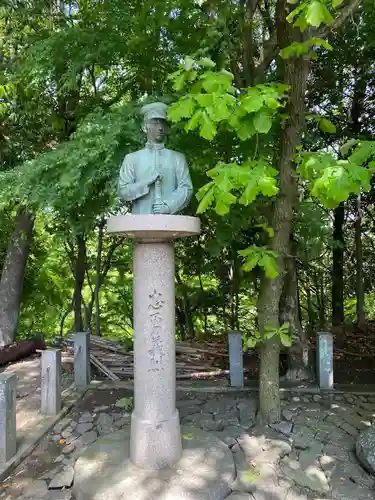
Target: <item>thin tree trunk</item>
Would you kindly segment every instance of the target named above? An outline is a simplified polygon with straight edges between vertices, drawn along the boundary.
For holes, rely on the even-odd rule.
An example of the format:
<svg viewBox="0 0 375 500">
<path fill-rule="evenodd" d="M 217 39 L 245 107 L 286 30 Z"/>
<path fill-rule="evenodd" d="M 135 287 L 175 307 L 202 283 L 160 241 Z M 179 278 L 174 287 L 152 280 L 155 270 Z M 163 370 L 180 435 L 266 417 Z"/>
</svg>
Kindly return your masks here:
<svg viewBox="0 0 375 500">
<path fill-rule="evenodd" d="M 355 240 L 356 262 L 356 302 L 357 322 L 361 327 L 365 322 L 365 311 L 364 306 L 365 298 L 364 287 L 363 264 L 362 237 L 361 239 L 362 223 L 361 200 L 360 194 L 357 199 L 357 214 L 355 222 Z"/>
<path fill-rule="evenodd" d="M 75 263 L 75 278 L 74 301 L 74 327 L 76 332 L 81 332 L 84 330 L 84 326 L 82 314 L 82 308 L 83 304 L 82 299 L 82 291 L 85 277 L 86 255 L 86 243 L 85 239 L 83 235 L 78 235 L 76 239 L 76 243 L 77 253 Z"/>
<path fill-rule="evenodd" d="M 15 341 L 19 318 L 20 309 L 22 297 L 25 271 L 32 235 L 35 217 L 34 213 L 22 206 L 18 209 L 15 221 L 15 227 L 10 240 L 2 271 L 0 283 L 0 348 L 9 345 Z"/>
<path fill-rule="evenodd" d="M 285 276 L 284 285 L 280 309 L 281 324 L 288 322 L 290 326 L 290 334 L 296 338 L 293 343 L 288 352 L 288 369 L 285 378 L 289 380 L 304 380 L 310 377 L 308 366 L 308 351 L 306 334 L 302 328 L 299 313 L 298 286 L 297 273 L 295 257 L 291 256 L 285 259 Z"/>
<path fill-rule="evenodd" d="M 258 314 L 260 331 L 263 335 L 266 327 L 279 328 L 279 308 L 284 279 L 285 257 L 289 255 L 289 249 L 292 230 L 293 211 L 297 198 L 298 192 L 294 159 L 296 148 L 300 142 L 301 134 L 305 121 L 305 96 L 309 66 L 308 60 L 302 57 L 286 59 L 284 70 L 284 81 L 291 87 L 287 110 L 288 120 L 281 126 L 278 164 L 279 178 L 279 192 L 273 207 L 271 223 L 274 231 L 271 247 L 278 254 L 279 276 L 273 280 L 263 277 L 258 304 Z M 259 419 L 263 422 L 279 421 L 280 417 L 279 370 L 280 341 L 277 335 L 261 343 L 260 356 L 259 385 Z M 288 5 L 286 0 L 279 0 L 276 8 L 278 45 L 283 48 L 293 42 L 292 28 L 286 20 Z"/>
<path fill-rule="evenodd" d="M 344 228 L 343 230 L 345 215 L 344 203 L 335 209 L 334 214 L 334 225 L 333 238 L 334 242 L 333 249 L 332 274 L 332 325 L 337 326 L 343 324 L 344 320 L 344 275 L 343 271 L 344 261 Z"/>
</svg>

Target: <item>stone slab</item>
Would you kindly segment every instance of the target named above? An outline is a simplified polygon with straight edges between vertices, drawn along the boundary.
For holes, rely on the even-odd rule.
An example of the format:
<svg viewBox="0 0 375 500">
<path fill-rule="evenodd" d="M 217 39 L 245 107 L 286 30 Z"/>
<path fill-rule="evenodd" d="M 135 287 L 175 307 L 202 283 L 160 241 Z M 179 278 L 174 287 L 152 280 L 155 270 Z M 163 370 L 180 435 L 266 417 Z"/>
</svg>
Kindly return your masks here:
<svg viewBox="0 0 375 500">
<path fill-rule="evenodd" d="M 334 385 L 333 372 L 333 336 L 329 333 L 323 332 L 319 332 L 317 336 L 317 370 L 319 387 L 322 389 L 333 389 Z"/>
<path fill-rule="evenodd" d="M 214 436 L 194 427 L 182 427 L 183 454 L 181 459 L 172 467 L 159 470 L 146 470 L 135 467 L 129 460 L 129 448 L 130 428 L 122 430 L 101 438 L 85 450 L 76 462 L 73 494 L 76 500 L 148 500 L 152 499 L 165 500 L 222 500 L 230 494 L 231 490 L 230 486 L 235 478 L 235 467 L 232 454 L 227 445 Z"/>
<path fill-rule="evenodd" d="M 197 217 L 177 215 L 155 214 L 138 214 L 134 215 L 126 214 L 128 215 L 115 216 L 109 217 L 107 223 L 107 232 L 112 233 L 119 234 L 123 236 L 135 237 L 139 241 L 151 241 L 155 240 L 160 241 L 164 240 L 171 241 L 180 237 L 186 237 L 200 234 L 200 221 Z"/>
</svg>

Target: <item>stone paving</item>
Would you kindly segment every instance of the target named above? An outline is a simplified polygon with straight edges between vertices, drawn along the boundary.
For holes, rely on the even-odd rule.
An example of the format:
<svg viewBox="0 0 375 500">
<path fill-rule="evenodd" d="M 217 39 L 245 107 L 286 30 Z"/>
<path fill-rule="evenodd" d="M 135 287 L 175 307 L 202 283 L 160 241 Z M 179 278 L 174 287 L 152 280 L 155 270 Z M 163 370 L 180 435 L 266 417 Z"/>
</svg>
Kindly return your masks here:
<svg viewBox="0 0 375 500">
<path fill-rule="evenodd" d="M 237 476 L 232 486 L 231 500 L 320 500 L 324 498 L 335 500 L 375 500 L 375 479 L 362 468 L 355 455 L 355 442 L 360 431 L 375 423 L 375 396 L 338 395 L 334 396 L 306 395 L 287 393 L 282 403 L 282 421 L 271 427 L 259 427 L 255 424 L 256 406 L 255 394 L 228 394 L 178 393 L 178 406 L 182 423 L 195 426 L 213 433 L 225 442 L 232 452 L 236 466 Z M 103 391 L 98 390 L 90 394 L 66 417 L 55 425 L 53 430 L 0 488 L 0 500 L 72 500 L 71 487 L 74 481 L 74 463 L 84 448 L 100 437 L 129 425 L 131 394 L 123 390 Z"/>
</svg>

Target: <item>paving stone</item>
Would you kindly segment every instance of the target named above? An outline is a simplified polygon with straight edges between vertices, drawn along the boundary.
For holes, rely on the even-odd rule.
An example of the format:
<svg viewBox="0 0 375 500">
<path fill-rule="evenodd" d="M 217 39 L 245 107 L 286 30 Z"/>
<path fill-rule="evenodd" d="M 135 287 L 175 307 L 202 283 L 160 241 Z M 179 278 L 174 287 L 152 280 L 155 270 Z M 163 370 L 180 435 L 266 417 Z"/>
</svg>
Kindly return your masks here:
<svg viewBox="0 0 375 500">
<path fill-rule="evenodd" d="M 72 500 L 72 494 L 70 490 L 62 490 L 64 491 L 58 490 L 50 490 L 43 498 L 42 500 Z"/>
<path fill-rule="evenodd" d="M 366 488 L 359 487 L 355 485 L 342 484 L 332 489 L 332 500 L 374 500 L 375 495 L 375 491 L 370 489 Z"/>
<path fill-rule="evenodd" d="M 71 443 L 63 448 L 62 453 L 65 455 L 67 455 L 71 453 L 75 450 L 75 443 Z"/>
<path fill-rule="evenodd" d="M 49 480 L 53 478 L 61 469 L 61 466 L 57 466 L 49 471 L 44 472 L 39 478 L 40 479 L 45 480 Z M 56 461 L 57 460 L 53 461 L 56 462 Z"/>
<path fill-rule="evenodd" d="M 120 429 L 124 427 L 125 426 L 130 424 L 131 416 L 130 414 L 126 414 L 121 418 L 117 420 L 115 420 L 114 425 L 117 429 Z"/>
<path fill-rule="evenodd" d="M 375 426 L 373 426 L 360 433 L 356 443 L 356 454 L 360 462 L 365 469 L 370 473 L 375 474 Z"/>
<path fill-rule="evenodd" d="M 99 435 L 106 435 L 111 433 L 115 431 L 115 428 L 113 424 L 113 416 L 107 413 L 101 413 L 98 418 L 97 421 L 97 429 L 99 433 Z"/>
<path fill-rule="evenodd" d="M 359 405 L 366 410 L 370 411 L 371 412 L 375 412 L 375 403 L 370 403 L 360 402 Z"/>
<path fill-rule="evenodd" d="M 283 409 L 282 411 L 282 415 L 285 420 L 288 421 L 292 421 L 296 415 L 296 413 L 287 409 Z"/>
<path fill-rule="evenodd" d="M 82 414 L 79 420 L 79 424 L 89 423 L 94 421 L 94 417 L 88 412 L 86 412 Z"/>
<path fill-rule="evenodd" d="M 252 427 L 255 421 L 257 408 L 255 402 L 251 401 L 240 401 L 237 406 L 239 413 L 239 417 L 240 425 L 246 428 Z"/>
<path fill-rule="evenodd" d="M 315 435 L 313 430 L 306 426 L 295 425 L 293 429 L 292 438 L 294 445 L 297 449 L 306 449 L 314 445 L 316 441 L 314 437 Z"/>
<path fill-rule="evenodd" d="M 323 399 L 322 398 L 320 395 L 316 394 L 317 395 L 314 395 L 312 399 L 313 399 L 314 402 L 319 402 Z"/>
<path fill-rule="evenodd" d="M 340 447 L 330 443 L 326 445 L 324 445 L 323 451 L 323 455 L 325 455 L 328 457 L 333 457 L 336 461 L 336 459 L 345 461 L 349 461 L 349 453 L 347 450 L 340 448 Z"/>
<path fill-rule="evenodd" d="M 65 439 L 66 439 L 72 436 L 72 429 L 70 428 L 68 428 L 63 431 L 62 430 L 61 437 Z"/>
<path fill-rule="evenodd" d="M 250 494 L 242 492 L 233 492 L 235 493 L 231 493 L 227 498 L 227 500 L 253 500 L 254 498 L 254 496 Z"/>
<path fill-rule="evenodd" d="M 180 418 L 184 418 L 190 415 L 196 414 L 201 412 L 202 407 L 197 405 L 187 405 L 180 408 L 178 406 L 177 408 L 179 411 Z"/>
<path fill-rule="evenodd" d="M 327 478 L 322 470 L 317 466 L 313 464 L 304 470 L 298 461 L 291 460 L 287 457 L 281 460 L 280 465 L 282 471 L 286 476 L 294 481 L 300 488 L 307 488 L 319 494 L 326 494 L 330 491 L 330 487 Z"/>
<path fill-rule="evenodd" d="M 354 437 L 357 437 L 358 435 L 358 431 L 355 427 L 350 424 L 346 422 L 343 422 L 339 424 L 339 427 L 344 430 L 348 434 Z"/>
<path fill-rule="evenodd" d="M 103 405 L 101 406 L 95 407 L 93 411 L 95 413 L 104 412 L 102 411 L 107 411 L 109 408 L 109 406 Z M 129 398 L 124 398 L 121 400 L 116 401 L 116 405 L 117 407 L 117 403 L 121 402 L 119 401 L 127 400 L 129 403 Z"/>
<path fill-rule="evenodd" d="M 72 422 L 71 418 L 65 417 L 57 423 L 54 427 L 54 431 L 59 434 Z"/>
<path fill-rule="evenodd" d="M 93 429 L 94 425 L 93 422 L 88 422 L 84 423 L 79 423 L 76 428 L 75 431 L 80 435 L 84 434 L 92 429 Z"/>
<path fill-rule="evenodd" d="M 275 430 L 275 431 L 287 436 L 289 436 L 290 435 L 292 431 L 293 425 L 291 422 L 280 422 L 278 423 L 270 424 L 270 427 Z"/>
<path fill-rule="evenodd" d="M 89 431 L 78 438 L 75 442 L 76 448 L 82 448 L 83 446 L 87 446 L 91 444 L 97 439 L 98 435 L 96 431 Z"/>
<path fill-rule="evenodd" d="M 74 470 L 72 466 L 67 466 L 60 472 L 55 475 L 52 479 L 49 485 L 49 489 L 55 489 L 70 488 L 73 483 L 74 477 Z"/>
</svg>

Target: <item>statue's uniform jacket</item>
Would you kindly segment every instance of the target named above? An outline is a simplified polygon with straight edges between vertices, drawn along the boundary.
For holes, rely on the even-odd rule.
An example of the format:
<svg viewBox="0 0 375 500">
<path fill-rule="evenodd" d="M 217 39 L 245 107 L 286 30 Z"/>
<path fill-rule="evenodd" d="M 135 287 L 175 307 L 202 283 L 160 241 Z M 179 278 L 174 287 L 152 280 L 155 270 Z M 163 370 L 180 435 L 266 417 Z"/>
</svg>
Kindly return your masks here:
<svg viewBox="0 0 375 500">
<path fill-rule="evenodd" d="M 169 213 L 174 214 L 182 210 L 190 201 L 192 194 L 192 184 L 185 156 L 181 153 L 171 150 L 165 148 L 161 145 L 148 145 L 143 149 L 126 155 L 121 166 L 119 179 L 118 190 L 119 197 L 127 201 L 132 202 L 132 214 L 143 214 L 152 213 L 152 208 L 155 198 L 155 183 L 148 187 L 147 182 L 156 173 L 161 174 L 161 190 L 162 200 L 169 208 Z"/>
</svg>

